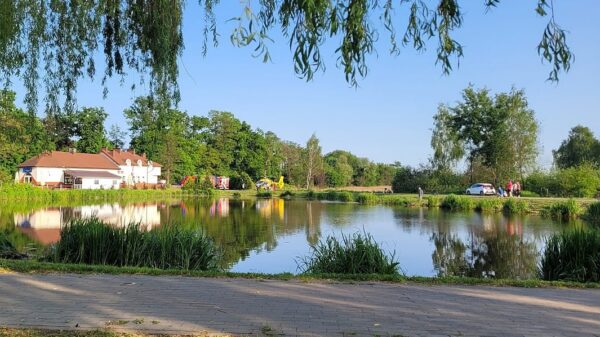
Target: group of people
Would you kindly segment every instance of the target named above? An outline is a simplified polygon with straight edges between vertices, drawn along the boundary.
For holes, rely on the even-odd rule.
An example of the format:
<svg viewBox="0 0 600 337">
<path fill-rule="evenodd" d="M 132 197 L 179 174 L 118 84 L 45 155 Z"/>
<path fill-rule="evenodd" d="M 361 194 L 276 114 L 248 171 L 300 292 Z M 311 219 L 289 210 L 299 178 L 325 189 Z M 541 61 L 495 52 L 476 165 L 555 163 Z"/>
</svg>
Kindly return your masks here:
<svg viewBox="0 0 600 337">
<path fill-rule="evenodd" d="M 501 185 L 498 188 L 498 195 L 501 197 L 510 197 L 514 196 L 516 197 L 520 197 L 521 193 L 521 185 L 518 181 L 513 183 L 513 181 L 509 179 L 509 180 L 506 185 L 506 189 L 503 189 Z"/>
</svg>

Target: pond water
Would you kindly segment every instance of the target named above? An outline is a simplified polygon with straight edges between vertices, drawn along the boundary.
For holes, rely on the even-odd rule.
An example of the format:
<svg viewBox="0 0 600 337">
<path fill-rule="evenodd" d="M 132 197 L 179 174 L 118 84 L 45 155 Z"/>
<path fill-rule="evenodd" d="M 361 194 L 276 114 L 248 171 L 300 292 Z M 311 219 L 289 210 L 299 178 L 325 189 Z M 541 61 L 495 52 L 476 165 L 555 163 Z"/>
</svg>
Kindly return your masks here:
<svg viewBox="0 0 600 337">
<path fill-rule="evenodd" d="M 490 276 L 513 278 L 529 277 L 535 273 L 546 238 L 551 234 L 573 224 L 562 224 L 535 216 L 507 216 L 500 214 L 460 213 L 424 208 L 402 208 L 316 201 L 272 199 L 244 200 L 221 198 L 213 200 L 197 199 L 134 203 L 115 203 L 95 205 L 29 208 L 25 206 L 15 207 L 0 205 L 0 230 L 11 231 L 10 236 L 20 247 L 35 244 L 47 245 L 59 240 L 61 227 L 71 219 L 95 216 L 118 227 L 131 222 L 139 222 L 148 229 L 158 226 L 170 224 L 203 228 L 223 250 L 225 266 L 234 272 L 298 273 L 301 259 L 309 254 L 311 245 L 330 235 L 338 236 L 364 231 L 371 234 L 388 252 L 395 252 L 404 274 L 424 276 L 445 275 Z"/>
</svg>

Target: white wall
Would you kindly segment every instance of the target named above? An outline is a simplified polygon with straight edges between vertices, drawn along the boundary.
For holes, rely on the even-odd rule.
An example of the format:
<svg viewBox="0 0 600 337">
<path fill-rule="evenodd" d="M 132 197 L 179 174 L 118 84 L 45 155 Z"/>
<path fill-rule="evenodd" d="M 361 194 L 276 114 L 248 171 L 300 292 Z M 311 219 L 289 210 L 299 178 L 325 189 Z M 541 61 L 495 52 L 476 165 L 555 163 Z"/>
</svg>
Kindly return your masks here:
<svg viewBox="0 0 600 337">
<path fill-rule="evenodd" d="M 117 178 L 82 178 L 81 189 L 119 189 L 121 180 Z"/>
<path fill-rule="evenodd" d="M 134 161 L 131 166 L 123 165 L 120 166 L 121 170 L 120 176 L 125 178 L 124 181 L 130 185 L 136 183 L 142 183 L 157 184 L 161 171 L 160 167 L 139 166 Z"/>
</svg>

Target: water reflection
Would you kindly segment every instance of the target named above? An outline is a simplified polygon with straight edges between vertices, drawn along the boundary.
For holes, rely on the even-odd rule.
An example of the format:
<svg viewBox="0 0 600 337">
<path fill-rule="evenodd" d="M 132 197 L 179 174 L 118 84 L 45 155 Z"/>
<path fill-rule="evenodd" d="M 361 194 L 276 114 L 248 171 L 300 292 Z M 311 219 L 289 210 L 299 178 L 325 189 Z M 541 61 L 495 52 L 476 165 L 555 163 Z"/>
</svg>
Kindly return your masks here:
<svg viewBox="0 0 600 337">
<path fill-rule="evenodd" d="M 462 213 L 450 213 L 437 210 L 397 208 L 314 201 L 273 199 L 244 200 L 238 199 L 218 198 L 213 200 L 203 199 L 191 199 L 144 203 L 118 203 L 65 207 L 46 207 L 25 211 L 14 211 L 0 204 L 0 230 L 16 232 L 13 236 L 43 244 L 48 244 L 59 240 L 60 228 L 74 218 L 96 217 L 116 226 L 122 226 L 131 222 L 139 223 L 147 229 L 166 224 L 203 228 L 223 250 L 224 256 L 223 266 L 235 271 L 296 272 L 296 259 L 309 253 L 310 247 L 325 236 L 366 230 L 386 249 L 397 252 L 403 269 L 410 275 L 459 275 L 481 277 L 526 277 L 534 275 L 545 237 L 565 226 L 539 217 L 507 217 L 500 214 Z"/>
</svg>

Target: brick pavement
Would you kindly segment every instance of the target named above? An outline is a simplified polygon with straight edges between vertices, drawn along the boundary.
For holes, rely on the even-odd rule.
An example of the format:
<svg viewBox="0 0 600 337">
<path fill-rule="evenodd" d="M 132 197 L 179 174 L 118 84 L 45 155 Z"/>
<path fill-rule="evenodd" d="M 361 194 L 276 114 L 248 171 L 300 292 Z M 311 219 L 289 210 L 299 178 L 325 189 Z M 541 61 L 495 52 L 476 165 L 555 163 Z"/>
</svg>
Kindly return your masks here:
<svg viewBox="0 0 600 337">
<path fill-rule="evenodd" d="M 132 275 L 2 274 L 0 278 L 0 326 L 57 329 L 85 329 L 108 328 L 120 330 L 135 330 L 153 333 L 202 333 L 218 335 L 289 336 L 600 336 L 600 291 L 591 289 L 537 289 L 473 286 L 433 286 L 409 284 L 363 283 L 306 283 L 298 281 L 281 281 L 214 278 L 164 277 Z"/>
</svg>

